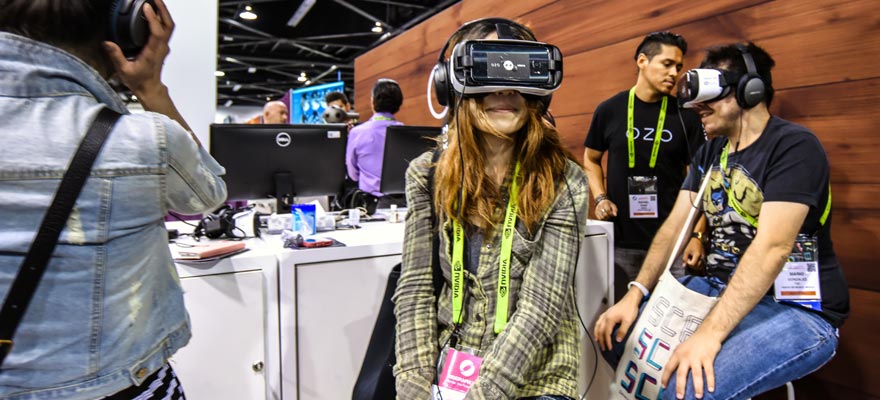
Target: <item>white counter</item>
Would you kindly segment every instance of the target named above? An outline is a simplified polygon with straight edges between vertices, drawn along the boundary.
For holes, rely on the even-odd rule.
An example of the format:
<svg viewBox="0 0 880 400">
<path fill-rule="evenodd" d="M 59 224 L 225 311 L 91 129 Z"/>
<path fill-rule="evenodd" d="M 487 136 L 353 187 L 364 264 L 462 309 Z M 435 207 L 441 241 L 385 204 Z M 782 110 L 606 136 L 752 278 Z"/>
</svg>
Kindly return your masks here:
<svg viewBox="0 0 880 400">
<path fill-rule="evenodd" d="M 190 400 L 280 399 L 284 400 L 349 399 L 369 340 L 391 268 L 400 261 L 404 227 L 402 223 L 372 222 L 362 224 L 363 229 L 330 231 L 318 235 L 335 239 L 347 246 L 301 250 L 283 249 L 279 235 L 247 240 L 249 251 L 208 265 L 177 264 L 195 334 L 192 341 L 174 357 L 173 363 Z M 613 228 L 609 222 L 589 221 L 583 233 L 585 237 L 576 274 L 578 307 L 588 329 L 613 298 Z M 613 375 L 603 361 L 596 362 L 595 348 L 584 334 L 580 379 L 583 391 L 595 363 L 599 366 L 588 398 L 605 398 Z"/>
</svg>

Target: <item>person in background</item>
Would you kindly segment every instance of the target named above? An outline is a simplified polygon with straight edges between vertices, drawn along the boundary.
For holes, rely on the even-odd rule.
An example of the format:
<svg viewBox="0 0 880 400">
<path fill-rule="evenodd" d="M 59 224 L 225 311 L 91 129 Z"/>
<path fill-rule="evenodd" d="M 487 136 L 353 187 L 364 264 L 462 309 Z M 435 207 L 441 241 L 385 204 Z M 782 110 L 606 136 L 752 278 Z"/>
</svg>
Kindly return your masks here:
<svg viewBox="0 0 880 400">
<path fill-rule="evenodd" d="M 262 124 L 289 124 L 289 112 L 286 104 L 280 101 L 270 101 L 264 105 L 263 109 L 262 120 Z"/>
<path fill-rule="evenodd" d="M 340 108 L 347 112 L 351 112 L 351 105 L 349 101 L 347 96 L 342 92 L 330 92 L 325 95 L 325 102 L 327 107 L 335 106 Z"/>
<path fill-rule="evenodd" d="M 383 207 L 389 199 L 381 199 L 385 196 L 380 191 L 380 185 L 386 133 L 386 127 L 393 125 L 403 125 L 394 116 L 399 110 L 403 101 L 403 95 L 399 85 L 395 80 L 382 78 L 376 81 L 371 91 L 371 106 L 374 114 L 369 120 L 351 129 L 346 149 L 346 165 L 348 178 L 357 184 L 357 190 L 362 193 L 352 193 L 349 207 L 356 206 L 366 207 L 372 214 L 376 207 Z"/>
<path fill-rule="evenodd" d="M 655 32 L 646 36 L 636 50 L 634 57 L 638 71 L 636 83 L 631 89 L 620 92 L 600 104 L 593 115 L 591 125 L 584 143 L 584 164 L 594 198 L 595 214 L 596 218 L 613 222 L 615 231 L 614 255 L 615 273 L 615 292 L 618 297 L 626 291 L 626 283 L 635 279 L 652 238 L 673 207 L 676 195 L 684 179 L 688 163 L 693 154 L 705 141 L 701 124 L 696 114 L 689 110 L 680 110 L 673 94 L 687 46 L 685 38 L 670 32 Z M 689 267 L 696 267 L 702 258 L 702 242 L 694 237 L 685 254 L 686 262 Z M 607 153 L 607 186 L 601 158 Z M 683 274 L 682 267 L 673 271 L 676 276 Z"/>
<path fill-rule="evenodd" d="M 572 288 L 580 242 L 580 228 L 586 224 L 589 190 L 583 170 L 561 144 L 559 133 L 543 116 L 545 107 L 540 96 L 524 95 L 514 89 L 500 89 L 492 93 L 466 96 L 448 103 L 460 105 L 449 109 L 448 144 L 434 167 L 430 151 L 411 161 L 406 178 L 407 212 L 401 274 L 393 300 L 397 322 L 395 378 L 398 399 L 431 399 L 432 386 L 438 382 L 438 357 L 448 356 L 450 349 L 482 357 L 478 376 L 467 392 L 467 399 L 573 399 L 578 397 L 579 325 Z M 491 18 L 466 23 L 448 40 L 450 50 L 463 40 L 509 38 L 536 42 L 533 32 L 510 19 Z M 437 298 L 433 293 L 432 237 L 439 228 L 439 266 L 442 270 L 444 287 Z M 433 203 L 439 219 L 436 226 L 431 211 Z M 500 276 L 509 279 L 509 283 L 499 287 Z M 433 183 L 428 178 L 431 167 L 435 169 Z"/>
<path fill-rule="evenodd" d="M 149 34 L 145 48 L 128 60 L 118 45 L 107 41 L 113 0 L 0 0 L 0 115 L 0 146 L 7 149 L 0 158 L 0 296 L 4 300 L 70 161 L 95 116 L 105 107 L 123 114 L 113 128 L 59 238 L 58 243 L 13 339 L 14 345 L 0 369 L 0 399 L 61 398 L 71 400 L 147 398 L 160 387 L 154 398 L 183 399 L 183 391 L 167 359 L 188 342 L 191 334 L 180 283 L 169 250 L 163 218 L 170 209 L 187 215 L 213 210 L 227 198 L 222 168 L 205 150 L 177 110 L 160 76 L 174 24 L 163 0 L 142 3 Z M 106 81 L 113 74 L 135 94 L 147 112 L 132 115 Z"/>
<path fill-rule="evenodd" d="M 774 96 L 771 71 L 775 63 L 769 54 L 757 45 L 737 43 L 710 48 L 698 71 L 717 72 L 726 83 L 718 96 L 683 103 L 696 109 L 712 140 L 698 150 L 671 214 L 655 236 L 639 275 L 623 299 L 600 316 L 595 325 L 596 339 L 614 365 L 624 350 L 623 344 L 638 316 L 640 305 L 655 287 L 694 203 L 701 202 L 708 226 L 707 277 L 685 277 L 679 280 L 692 291 L 719 298 L 713 309 L 669 356 L 660 383 L 665 387 L 661 399 L 734 399 L 749 398 L 816 371 L 834 356 L 838 343 L 838 331 L 849 313 L 848 287 L 831 241 L 831 215 L 830 170 L 827 156 L 817 137 L 806 128 L 771 115 L 768 108 Z M 710 182 L 702 198 L 695 198 L 706 173 Z"/>
</svg>

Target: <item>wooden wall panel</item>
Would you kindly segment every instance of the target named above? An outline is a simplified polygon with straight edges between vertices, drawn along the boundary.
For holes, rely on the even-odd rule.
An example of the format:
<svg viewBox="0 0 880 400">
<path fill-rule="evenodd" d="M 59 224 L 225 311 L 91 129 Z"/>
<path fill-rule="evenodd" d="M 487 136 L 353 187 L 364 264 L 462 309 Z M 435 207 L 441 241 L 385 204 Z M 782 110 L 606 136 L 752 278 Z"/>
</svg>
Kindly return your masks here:
<svg viewBox="0 0 880 400">
<path fill-rule="evenodd" d="M 564 144 L 579 160 L 582 156 L 584 139 L 595 107 L 603 100 L 635 83 L 636 72 L 632 56 L 635 47 L 647 32 L 669 29 L 688 38 L 689 49 L 684 68 L 695 68 L 708 46 L 751 39 L 766 48 L 775 57 L 774 85 L 778 92 L 771 109 L 774 114 L 809 127 L 824 145 L 830 161 L 834 198 L 833 239 L 853 296 L 853 315 L 842 330 L 841 348 L 835 361 L 798 384 L 798 398 L 880 398 L 880 369 L 870 361 L 872 330 L 880 321 L 880 275 L 874 272 L 876 242 L 880 239 L 880 160 L 877 150 L 875 109 L 880 102 L 880 2 L 874 0 L 719 0 L 711 2 L 633 0 L 613 2 L 593 0 L 464 0 L 355 61 L 355 98 L 363 119 L 369 116 L 369 91 L 374 81 L 382 76 L 399 80 L 407 97 L 398 117 L 409 124 L 439 125 L 427 112 L 425 93 L 427 76 L 444 41 L 463 22 L 482 17 L 499 16 L 514 18 L 532 27 L 540 39 L 560 46 L 565 57 L 564 85 L 555 94 L 551 108 Z"/>
<path fill-rule="evenodd" d="M 824 367 L 814 374 L 817 378 L 856 389 L 870 396 L 880 397 L 880 365 L 876 361 L 876 343 L 877 335 L 876 330 L 880 323 L 880 293 L 873 291 L 868 291 L 857 289 L 851 289 L 851 317 L 840 330 L 840 343 L 835 357 Z"/>
</svg>

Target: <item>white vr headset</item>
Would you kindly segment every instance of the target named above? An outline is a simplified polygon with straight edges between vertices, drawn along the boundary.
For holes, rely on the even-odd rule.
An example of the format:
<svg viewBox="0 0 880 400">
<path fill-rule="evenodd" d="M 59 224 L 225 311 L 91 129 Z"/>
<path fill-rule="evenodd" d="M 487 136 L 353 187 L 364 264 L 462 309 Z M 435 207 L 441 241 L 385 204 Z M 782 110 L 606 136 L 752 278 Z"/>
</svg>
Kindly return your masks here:
<svg viewBox="0 0 880 400">
<path fill-rule="evenodd" d="M 734 80 L 724 71 L 713 69 L 691 69 L 685 73 L 680 81 L 678 89 L 678 99 L 683 108 L 693 108 L 697 104 L 717 100 L 725 97 L 731 93 Z"/>
</svg>

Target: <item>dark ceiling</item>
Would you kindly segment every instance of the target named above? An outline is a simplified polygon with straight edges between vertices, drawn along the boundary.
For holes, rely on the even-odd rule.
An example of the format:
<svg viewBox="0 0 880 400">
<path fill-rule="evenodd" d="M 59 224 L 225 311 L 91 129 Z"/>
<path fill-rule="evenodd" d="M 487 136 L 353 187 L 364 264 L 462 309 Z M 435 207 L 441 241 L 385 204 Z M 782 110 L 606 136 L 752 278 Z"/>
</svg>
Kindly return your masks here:
<svg viewBox="0 0 880 400">
<path fill-rule="evenodd" d="M 265 0 L 237 1 L 221 0 L 219 4 L 218 55 L 217 69 L 226 75 L 217 77 L 217 105 L 262 105 L 269 99 L 278 100 L 290 89 L 343 80 L 348 96 L 353 98 L 354 58 L 457 2 L 458 0 Z M 248 5 L 257 16 L 255 20 L 242 19 L 240 15 Z M 304 11 L 302 18 L 295 26 L 288 25 L 295 15 Z"/>
</svg>

